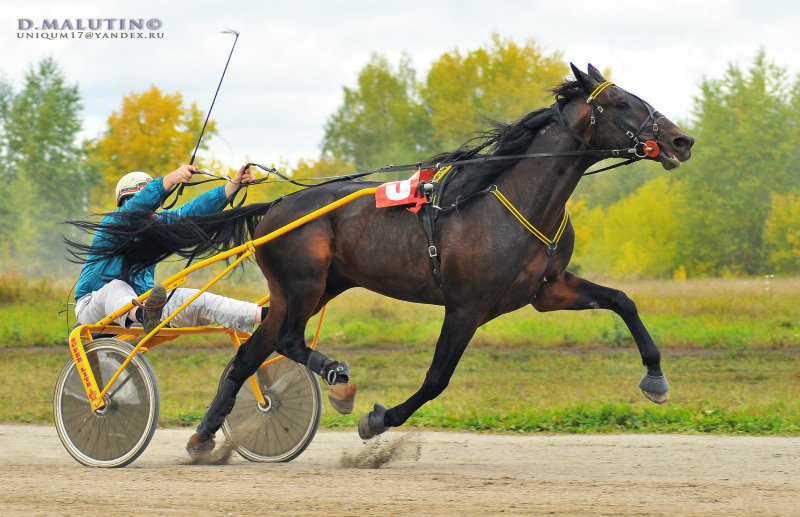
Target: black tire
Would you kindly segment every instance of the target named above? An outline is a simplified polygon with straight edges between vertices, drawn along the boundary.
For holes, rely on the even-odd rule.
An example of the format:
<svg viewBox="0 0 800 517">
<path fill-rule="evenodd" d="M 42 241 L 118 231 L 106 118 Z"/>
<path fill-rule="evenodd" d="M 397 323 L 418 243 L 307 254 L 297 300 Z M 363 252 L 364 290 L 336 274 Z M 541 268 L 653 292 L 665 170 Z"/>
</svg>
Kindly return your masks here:
<svg viewBox="0 0 800 517">
<path fill-rule="evenodd" d="M 267 402 L 265 408 L 259 405 L 249 381 L 244 383 L 237 396 L 235 406 L 223 424 L 222 429 L 228 441 L 243 458 L 256 462 L 288 462 L 300 455 L 310 444 L 319 426 L 322 409 L 321 387 L 317 376 L 306 367 L 287 358 L 260 368 L 256 374 L 261 391 Z M 225 369 L 220 381 L 220 386 L 233 366 L 232 360 Z"/>
<path fill-rule="evenodd" d="M 142 354 L 136 354 L 120 375 L 105 398 L 105 406 L 95 412 L 91 407 L 73 358 L 69 359 L 59 374 L 54 391 L 53 404 L 55 426 L 62 443 L 70 454 L 79 462 L 87 466 L 109 468 L 122 467 L 134 461 L 144 450 L 150 442 L 158 423 L 160 400 L 154 372 Z M 85 344 L 86 354 L 99 387 L 101 391 L 133 349 L 130 344 L 113 338 L 100 338 Z"/>
</svg>

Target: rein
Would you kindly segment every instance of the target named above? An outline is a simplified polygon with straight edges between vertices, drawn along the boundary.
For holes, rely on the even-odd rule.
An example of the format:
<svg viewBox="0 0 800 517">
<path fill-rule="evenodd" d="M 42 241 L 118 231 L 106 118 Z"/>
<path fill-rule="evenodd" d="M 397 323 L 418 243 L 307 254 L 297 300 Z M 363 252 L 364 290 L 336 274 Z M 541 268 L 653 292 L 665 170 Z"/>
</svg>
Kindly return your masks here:
<svg viewBox="0 0 800 517">
<path fill-rule="evenodd" d="M 649 142 L 637 142 L 635 146 L 630 148 L 605 150 L 591 149 L 576 151 L 547 152 L 497 156 L 487 156 L 456 161 L 436 163 L 434 168 L 438 169 L 451 166 L 506 160 L 518 160 L 532 158 L 579 156 L 590 154 L 599 154 L 606 158 L 621 158 L 632 155 L 634 156 L 609 166 L 583 173 L 587 176 L 603 172 L 639 161 L 651 155 L 653 147 L 647 144 L 657 144 Z M 304 183 L 293 179 L 283 174 L 274 168 L 268 168 L 258 163 L 248 163 L 247 166 L 254 166 L 281 178 L 270 180 L 269 176 L 255 180 L 250 183 L 241 185 L 226 203 L 233 207 L 243 206 L 247 196 L 246 188 L 267 182 L 287 182 L 305 188 L 311 188 L 334 182 L 352 180 L 376 174 L 382 174 L 407 171 L 416 171 L 423 166 L 423 161 L 415 164 L 390 165 L 383 168 L 343 175 L 307 178 L 312 181 L 325 180 L 320 183 Z M 173 187 L 164 197 L 160 205 L 162 209 L 170 209 L 176 204 L 185 187 L 198 185 L 216 181 L 231 181 L 230 177 L 217 175 L 204 171 L 195 171 L 191 174 L 210 176 L 210 179 L 181 183 Z M 235 197 L 243 187 L 246 193 L 238 203 L 234 204 Z M 167 206 L 167 200 L 174 194 L 176 198 Z"/>
<path fill-rule="evenodd" d="M 612 165 L 583 173 L 584 177 L 630 164 L 648 157 L 656 157 L 659 151 L 658 144 L 652 141 L 640 142 L 637 136 L 629 131 L 625 132 L 632 138 L 634 145 L 628 148 L 600 150 L 596 148 L 568 127 L 560 110 L 554 104 L 553 109 L 562 128 L 590 148 L 577 151 L 559 151 L 496 156 L 485 156 L 463 160 L 436 163 L 435 168 L 440 169 L 451 166 L 507 160 L 517 160 L 535 158 L 574 156 L 584 156 L 590 154 L 597 154 L 604 158 L 618 158 L 631 157 Z M 320 183 L 304 183 L 293 179 L 283 174 L 273 167 L 268 168 L 258 163 L 248 163 L 245 167 L 253 166 L 267 172 L 268 176 L 240 186 L 227 202 L 231 207 L 243 205 L 247 197 L 247 187 L 270 181 L 269 174 L 273 174 L 281 178 L 272 182 L 282 181 L 306 188 L 314 187 L 333 182 L 359 179 L 370 175 L 419 170 L 423 165 L 423 161 L 415 164 L 397 165 L 389 165 L 383 168 L 343 175 L 309 178 L 311 181 L 324 180 Z M 161 209 L 170 209 L 176 204 L 185 187 L 216 181 L 231 181 L 230 177 L 224 177 L 204 171 L 196 171 L 191 174 L 205 175 L 212 179 L 181 183 L 173 187 L 165 196 L 161 203 Z M 244 186 L 246 192 L 238 204 L 234 204 L 235 197 Z M 649 119 L 653 120 L 653 109 L 645 102 L 651 115 Z M 167 206 L 166 201 L 175 193 L 175 199 Z M 653 129 L 657 132 L 657 120 L 654 120 Z M 646 119 L 637 133 L 640 133 L 647 121 Z M 594 113 L 590 123 L 595 124 Z M 602 107 L 598 105 L 599 111 L 603 112 Z"/>
<path fill-rule="evenodd" d="M 192 175 L 202 175 L 210 177 L 209 179 L 181 183 L 173 187 L 163 198 L 160 205 L 162 209 L 170 209 L 177 203 L 178 199 L 183 193 L 183 189 L 188 186 L 193 186 L 216 181 L 233 181 L 229 176 L 222 176 L 213 174 L 206 171 L 199 170 L 192 172 Z M 246 187 L 255 185 L 269 181 L 269 176 L 266 177 L 254 180 L 253 182 L 246 184 L 239 184 L 239 186 L 232 196 L 225 202 L 232 207 L 238 207 L 243 205 L 247 197 Z M 280 177 L 284 181 L 290 182 L 299 186 L 308 187 L 315 186 L 311 184 L 303 184 L 294 180 L 284 175 L 274 168 L 268 168 L 262 165 L 253 163 L 247 163 L 244 168 L 254 166 L 260 168 L 268 173 L 272 173 Z M 244 195 L 237 205 L 233 203 L 241 188 L 244 187 L 245 191 Z M 168 205 L 166 205 L 167 200 L 175 192 L 175 199 Z"/>
</svg>

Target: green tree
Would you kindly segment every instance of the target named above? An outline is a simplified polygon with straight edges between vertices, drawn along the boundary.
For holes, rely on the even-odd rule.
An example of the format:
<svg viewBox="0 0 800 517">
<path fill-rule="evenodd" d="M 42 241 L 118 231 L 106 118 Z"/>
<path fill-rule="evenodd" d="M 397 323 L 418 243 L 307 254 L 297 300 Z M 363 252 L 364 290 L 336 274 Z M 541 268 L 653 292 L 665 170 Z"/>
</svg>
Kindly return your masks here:
<svg viewBox="0 0 800 517">
<path fill-rule="evenodd" d="M 108 127 L 103 136 L 89 146 L 89 158 L 100 170 L 102 178 L 93 191 L 93 201 L 96 209 L 113 209 L 113 196 L 109 195 L 121 175 L 134 170 L 146 171 L 157 177 L 171 171 L 181 163 L 188 163 L 190 159 L 204 120 L 204 113 L 193 103 L 188 107 L 184 106 L 181 93 L 164 94 L 153 85 L 148 91 L 141 93 L 132 93 L 124 98 L 120 110 L 112 113 L 107 122 Z M 206 128 L 201 149 L 207 149 L 206 143 L 217 131 L 214 121 L 210 120 Z"/>
<path fill-rule="evenodd" d="M 678 252 L 690 275 L 745 274 L 765 273 L 768 256 L 764 243 L 764 226 L 770 211 L 771 193 L 800 190 L 800 149 L 797 144 L 800 131 L 800 80 L 791 81 L 786 70 L 767 61 L 764 51 L 759 51 L 748 71 L 731 64 L 722 78 L 702 81 L 700 95 L 695 102 L 696 127 L 693 132 L 697 140 L 693 159 L 675 173 L 686 182 L 686 204 L 678 210 L 682 222 L 677 237 L 681 245 Z"/>
<path fill-rule="evenodd" d="M 430 134 L 429 124 L 425 110 L 418 97 L 414 71 L 407 56 L 402 57 L 395 71 L 386 58 L 374 53 L 369 62 L 358 74 L 358 88 L 344 87 L 344 102 L 325 124 L 325 133 L 322 146 L 323 154 L 327 153 L 344 162 L 353 162 L 359 170 L 370 170 L 392 164 L 397 165 L 417 162 L 424 158 Z"/>
<path fill-rule="evenodd" d="M 62 232 L 66 229 L 59 223 L 82 214 L 86 205 L 86 191 L 91 178 L 83 166 L 83 151 L 76 141 L 81 125 L 80 113 L 82 109 L 78 86 L 66 84 L 65 77 L 53 58 L 45 58 L 27 72 L 22 90 L 15 94 L 9 84 L 0 85 L 0 201 L 0 238 L 3 262 L 27 270 L 48 267 L 63 262 Z"/>
<path fill-rule="evenodd" d="M 424 83 L 418 83 L 408 58 L 404 56 L 395 70 L 383 56 L 374 54 L 368 64 L 360 71 L 356 88 L 344 87 L 344 103 L 326 122 L 322 151 L 344 162 L 353 162 L 359 170 L 375 169 L 390 164 L 416 163 L 436 153 L 455 148 L 488 125 L 485 117 L 503 121 L 510 121 L 552 102 L 551 88 L 560 83 L 570 70 L 558 51 L 548 56 L 531 40 L 522 46 L 494 35 L 490 45 L 463 55 L 457 50 L 445 54 L 433 63 Z"/>
<path fill-rule="evenodd" d="M 521 46 L 513 41 L 501 38 L 498 34 L 494 34 L 490 45 L 469 52 L 463 55 L 457 50 L 444 54 L 432 64 L 422 92 L 422 96 L 429 111 L 433 128 L 432 150 L 441 151 L 457 147 L 476 132 L 487 128 L 485 117 L 503 122 L 517 119 L 536 109 L 551 104 L 553 100 L 550 90 L 562 81 L 569 72 L 569 67 L 563 60 L 560 51 L 548 55 L 531 39 Z"/>
</svg>

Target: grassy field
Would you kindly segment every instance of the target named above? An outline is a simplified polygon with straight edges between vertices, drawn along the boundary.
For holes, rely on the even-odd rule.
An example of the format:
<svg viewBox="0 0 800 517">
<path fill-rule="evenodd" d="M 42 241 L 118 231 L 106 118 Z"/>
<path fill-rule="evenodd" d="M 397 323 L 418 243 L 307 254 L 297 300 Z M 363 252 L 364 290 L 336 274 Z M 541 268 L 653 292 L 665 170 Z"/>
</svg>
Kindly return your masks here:
<svg viewBox="0 0 800 517">
<path fill-rule="evenodd" d="M 671 402 L 659 407 L 645 400 L 636 385 L 644 372 L 635 345 L 618 317 L 605 311 L 541 314 L 529 307 L 502 317 L 482 327 L 465 354 L 446 392 L 412 417 L 407 426 L 511 432 L 699 432 L 800 435 L 800 279 L 657 281 L 609 284 L 623 289 L 637 302 L 642 318 L 662 351 L 662 364 L 671 384 Z M 442 308 L 398 302 L 356 289 L 333 301 L 327 310 L 319 346 L 327 355 L 349 362 L 359 389 L 354 415 L 342 418 L 325 403 L 322 426 L 351 428 L 375 401 L 391 406 L 403 401 L 419 387 L 430 361 L 443 314 Z M 50 422 L 52 388 L 59 370 L 67 359 L 67 316 L 57 314 L 67 299 L 69 287 L 49 280 L 29 281 L 15 275 L 0 276 L 0 422 Z M 232 351 L 223 339 L 183 338 L 148 352 L 161 392 L 161 425 L 195 426 L 214 393 L 218 378 Z M 215 291 L 252 300 L 262 295 L 258 282 L 248 283 L 227 280 Z"/>
</svg>

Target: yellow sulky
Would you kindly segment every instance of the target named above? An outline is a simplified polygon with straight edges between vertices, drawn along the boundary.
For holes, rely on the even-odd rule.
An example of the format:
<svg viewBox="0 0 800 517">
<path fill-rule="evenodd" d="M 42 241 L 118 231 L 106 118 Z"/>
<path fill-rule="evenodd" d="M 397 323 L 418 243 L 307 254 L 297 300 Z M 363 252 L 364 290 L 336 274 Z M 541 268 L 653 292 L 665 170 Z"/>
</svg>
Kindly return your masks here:
<svg viewBox="0 0 800 517">
<path fill-rule="evenodd" d="M 173 318 L 235 267 L 255 252 L 256 248 L 356 199 L 375 194 L 376 188 L 364 188 L 316 210 L 266 235 L 201 261 L 177 273 L 162 283 L 169 292 L 185 282 L 189 274 L 212 264 L 239 254 L 242 254 L 174 312 L 167 317 L 152 331 L 145 335 L 143 329 L 136 328 L 126 329 L 112 324 L 116 319 L 130 311 L 133 306 L 133 301 L 94 324 L 82 324 L 71 331 L 69 338 L 69 347 L 82 380 L 89 401 L 93 409 L 97 410 L 105 405 L 103 398 L 136 353 L 145 353 L 148 349 L 182 335 L 224 333 L 229 333 L 236 349 L 241 345 L 242 340 L 250 337 L 250 333 L 239 333 L 226 327 L 204 327 L 164 328 Z M 122 340 L 132 340 L 140 335 L 144 335 L 102 390 L 98 386 L 86 355 L 83 343 L 92 339 L 92 334 L 104 331 L 120 335 Z M 260 404 L 265 403 L 254 376 L 249 379 Z M 324 314 L 323 307 L 311 348 L 316 346 Z M 149 297 L 149 291 L 135 299 L 141 303 Z M 269 301 L 269 296 L 258 301 L 257 305 L 263 305 Z M 284 358 L 280 356 L 263 363 L 268 364 Z"/>
</svg>

